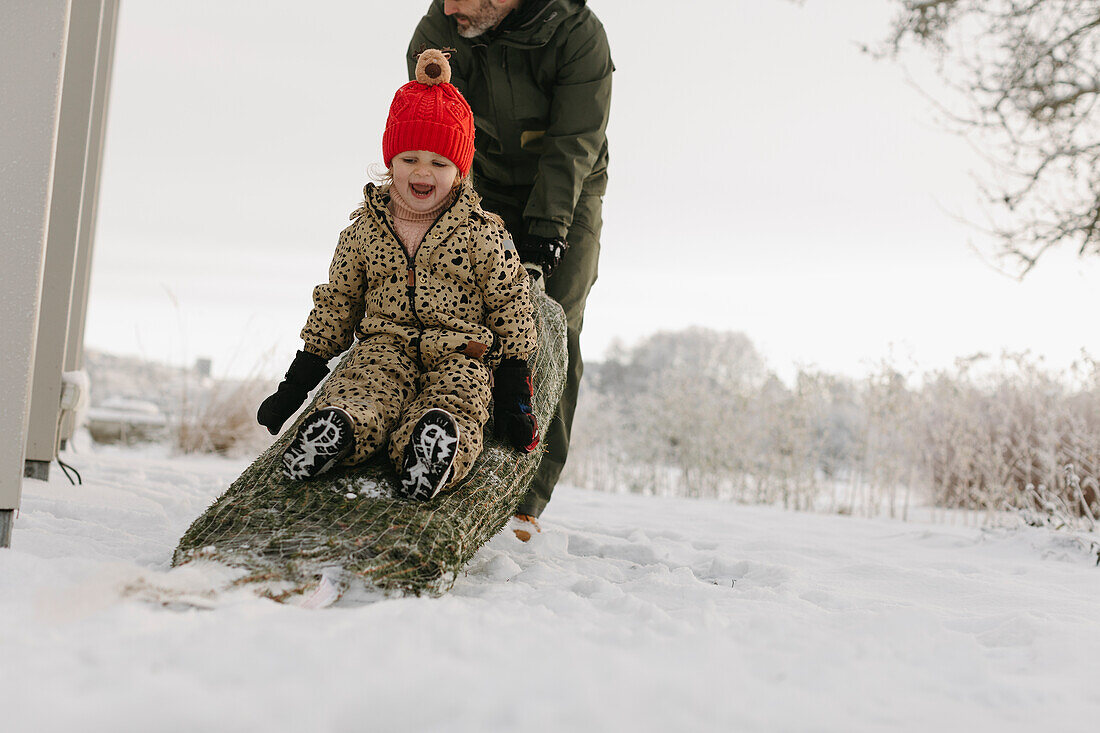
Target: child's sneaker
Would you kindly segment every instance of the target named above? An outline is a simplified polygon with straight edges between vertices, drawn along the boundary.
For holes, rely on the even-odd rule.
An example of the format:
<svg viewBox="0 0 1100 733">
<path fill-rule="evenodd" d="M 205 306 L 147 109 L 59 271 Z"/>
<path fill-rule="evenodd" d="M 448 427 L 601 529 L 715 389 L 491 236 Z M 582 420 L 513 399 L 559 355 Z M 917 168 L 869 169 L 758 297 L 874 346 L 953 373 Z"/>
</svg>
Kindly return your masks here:
<svg viewBox="0 0 1100 733">
<path fill-rule="evenodd" d="M 306 418 L 299 427 L 295 436 L 282 456 L 283 472 L 287 477 L 300 480 L 316 476 L 328 470 L 352 451 L 354 447 L 354 429 L 350 416 L 342 409 L 330 407 L 319 410 Z"/>
<path fill-rule="evenodd" d="M 524 542 L 528 542 L 531 538 L 533 534 L 541 533 L 541 528 L 535 516 L 527 515 L 528 514 L 516 513 L 509 522 L 509 527 L 520 541 Z"/>
<path fill-rule="evenodd" d="M 441 409 L 432 409 L 425 412 L 416 424 L 412 432 L 409 445 L 405 449 L 403 464 L 398 479 L 401 489 L 408 498 L 423 501 L 431 499 L 443 488 L 450 476 L 460 434 L 459 426 L 451 414 Z"/>
</svg>

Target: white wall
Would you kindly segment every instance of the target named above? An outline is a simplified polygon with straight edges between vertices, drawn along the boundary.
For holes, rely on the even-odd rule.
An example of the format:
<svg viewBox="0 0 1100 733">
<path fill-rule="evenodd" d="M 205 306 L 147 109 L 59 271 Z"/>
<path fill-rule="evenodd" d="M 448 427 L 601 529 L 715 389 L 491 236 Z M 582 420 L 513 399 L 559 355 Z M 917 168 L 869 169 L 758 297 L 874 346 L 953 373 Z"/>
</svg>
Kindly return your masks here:
<svg viewBox="0 0 1100 733">
<path fill-rule="evenodd" d="M 0 26 L 0 99 L 6 100 L 0 107 L 0 267 L 0 348 L 0 512 L 18 508 L 21 491 L 25 437 L 43 269 L 66 38 L 70 5 L 67 0 L 17 0 L 5 4 L 4 21 Z"/>
</svg>

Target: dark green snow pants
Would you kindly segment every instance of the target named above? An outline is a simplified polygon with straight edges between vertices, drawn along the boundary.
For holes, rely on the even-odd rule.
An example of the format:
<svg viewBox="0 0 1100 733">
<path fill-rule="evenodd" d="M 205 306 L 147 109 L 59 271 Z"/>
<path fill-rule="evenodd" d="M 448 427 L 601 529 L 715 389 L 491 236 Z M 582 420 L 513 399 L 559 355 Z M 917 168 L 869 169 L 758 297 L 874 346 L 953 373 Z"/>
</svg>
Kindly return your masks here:
<svg viewBox="0 0 1100 733">
<path fill-rule="evenodd" d="M 561 305 L 566 315 L 568 359 L 566 384 L 557 410 L 549 426 L 540 426 L 547 448 L 531 486 L 516 512 L 539 517 L 548 502 L 567 459 L 571 430 L 584 363 L 580 351 L 580 337 L 587 297 L 597 277 L 602 223 L 602 195 L 581 194 L 567 238 L 569 248 L 561 264 L 546 282 L 546 293 Z M 522 211 L 527 198 L 498 197 L 487 191 L 478 190 L 484 198 L 482 207 L 501 216 L 511 234 L 517 239 L 523 235 Z"/>
</svg>

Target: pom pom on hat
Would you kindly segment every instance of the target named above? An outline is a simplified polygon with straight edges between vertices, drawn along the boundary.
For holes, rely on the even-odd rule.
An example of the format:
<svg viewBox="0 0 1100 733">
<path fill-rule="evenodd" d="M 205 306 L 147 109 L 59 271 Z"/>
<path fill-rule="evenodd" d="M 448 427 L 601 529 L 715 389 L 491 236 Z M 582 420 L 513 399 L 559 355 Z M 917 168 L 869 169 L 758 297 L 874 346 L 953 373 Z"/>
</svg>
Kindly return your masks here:
<svg viewBox="0 0 1100 733">
<path fill-rule="evenodd" d="M 463 176 L 468 175 L 474 156 L 474 133 L 473 114 L 468 104 L 456 87 L 450 84 L 451 72 L 448 55 L 438 49 L 427 49 L 418 56 L 415 78 L 397 90 L 391 105 L 383 139 L 384 162 L 388 168 L 395 156 L 408 150 L 425 150 L 445 157 L 455 164 Z"/>
<path fill-rule="evenodd" d="M 433 85 L 450 82 L 451 72 L 449 61 L 449 55 L 437 49 L 428 49 L 419 55 L 416 68 L 415 77 L 417 82 L 427 85 Z"/>
</svg>

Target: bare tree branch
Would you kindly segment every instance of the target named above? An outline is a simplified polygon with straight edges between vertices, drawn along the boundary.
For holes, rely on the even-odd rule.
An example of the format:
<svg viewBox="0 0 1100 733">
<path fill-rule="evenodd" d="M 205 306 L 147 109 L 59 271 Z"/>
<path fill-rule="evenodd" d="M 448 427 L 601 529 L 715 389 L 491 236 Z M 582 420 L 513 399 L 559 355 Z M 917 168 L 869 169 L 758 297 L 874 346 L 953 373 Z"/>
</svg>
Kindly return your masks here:
<svg viewBox="0 0 1100 733">
<path fill-rule="evenodd" d="M 1052 248 L 1072 243 L 1080 255 L 1100 255 L 1100 62 L 1100 0 L 892 0 L 899 8 L 890 33 L 881 48 L 868 51 L 876 56 L 897 59 L 917 48 L 931 55 L 948 90 L 962 100 L 961 105 L 938 104 L 954 130 L 969 139 L 995 167 L 982 187 L 997 223 L 992 229 L 1000 253 L 1021 278 Z"/>
</svg>

